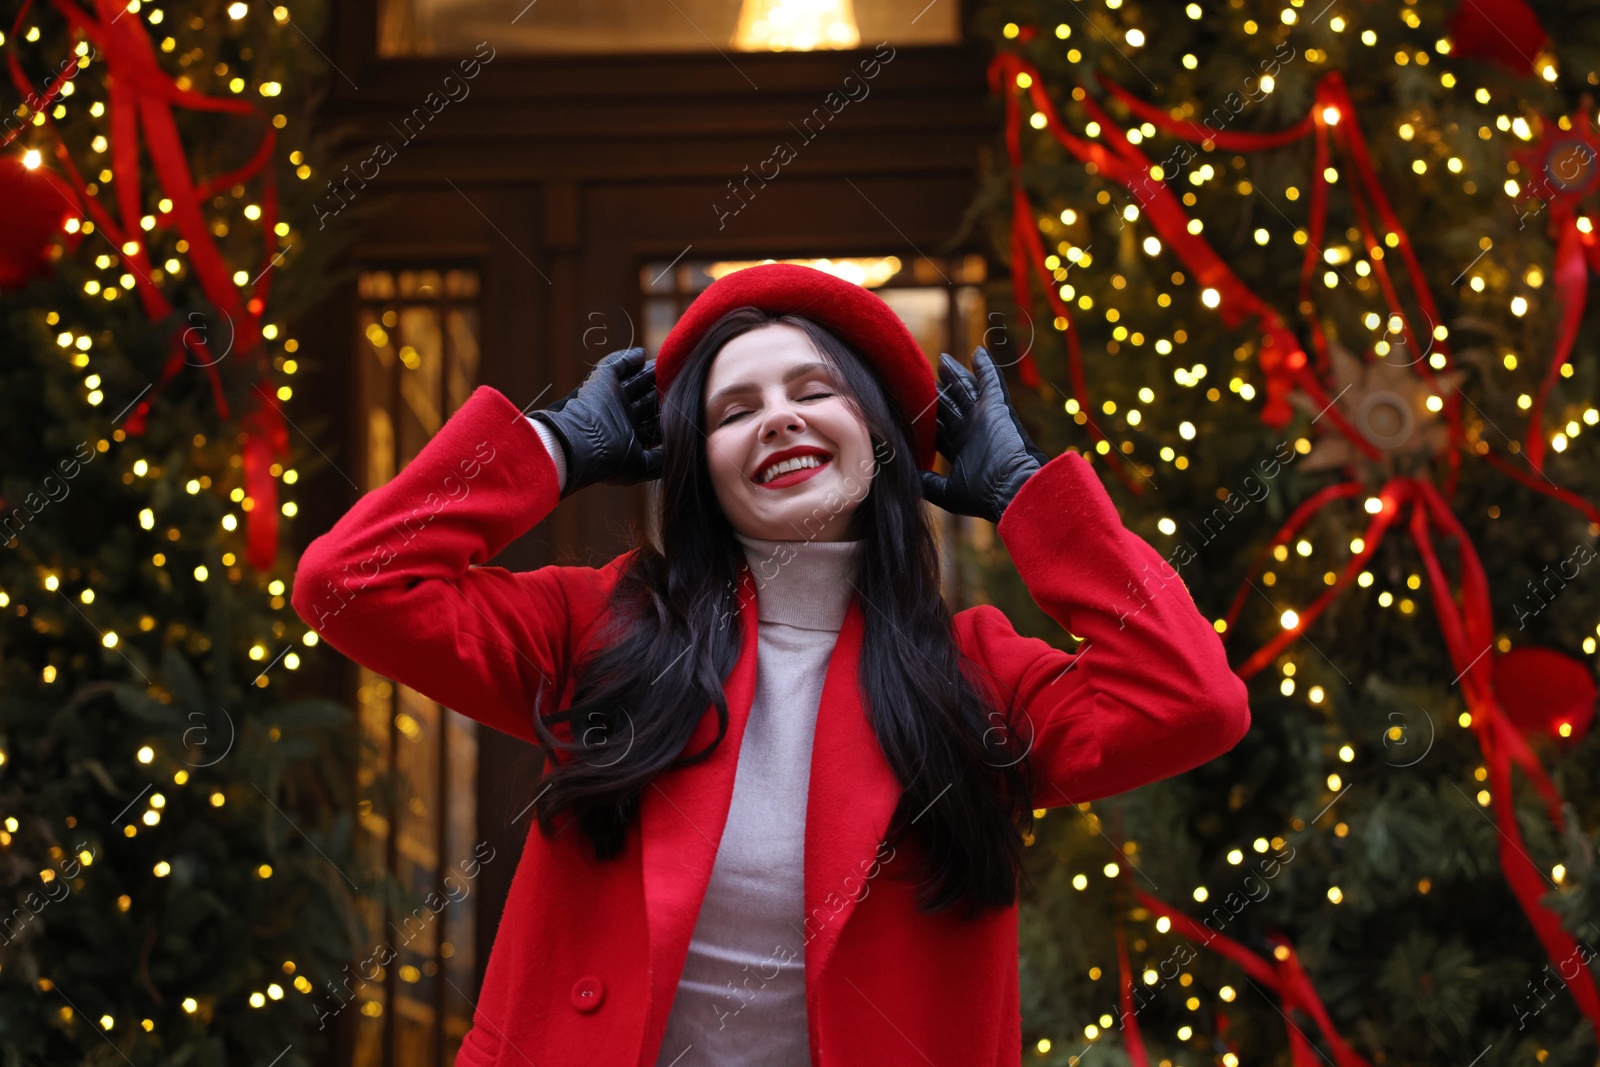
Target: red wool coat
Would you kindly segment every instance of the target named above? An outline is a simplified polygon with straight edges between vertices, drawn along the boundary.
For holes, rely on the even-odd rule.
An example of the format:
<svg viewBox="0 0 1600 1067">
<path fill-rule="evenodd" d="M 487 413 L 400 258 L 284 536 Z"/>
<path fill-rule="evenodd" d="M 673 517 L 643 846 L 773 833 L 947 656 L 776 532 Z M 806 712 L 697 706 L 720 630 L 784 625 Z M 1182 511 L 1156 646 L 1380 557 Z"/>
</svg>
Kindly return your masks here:
<svg viewBox="0 0 1600 1067">
<path fill-rule="evenodd" d="M 559 503 L 555 468 L 533 427 L 504 395 L 483 385 L 393 481 L 366 494 L 301 560 L 291 599 L 299 616 L 348 657 L 498 731 L 532 742 L 535 691 L 564 708 L 572 698 L 574 664 L 585 649 L 628 552 L 600 568 L 555 565 L 519 573 L 488 564 L 506 545 L 542 520 Z M 953 617 L 958 646 L 983 669 L 1040 782 L 1035 809 L 1091 801 L 1189 770 L 1235 746 L 1250 725 L 1246 691 L 1181 581 L 1154 549 L 1126 529 L 1088 462 L 1063 452 L 1025 482 L 997 528 L 1035 602 L 1086 643 L 1073 655 L 1018 633 L 995 606 L 972 607 Z M 547 840 L 532 816 L 458 1067 L 654 1066 L 727 814 L 743 732 L 753 696 L 757 653 L 756 590 L 747 566 L 737 592 L 742 654 L 725 685 L 731 724 L 711 758 L 661 775 L 646 792 L 622 857 L 597 863 L 571 828 Z M 812 1067 L 1017 1067 L 1021 1057 L 1016 907 L 970 921 L 916 911 L 910 882 L 895 878 L 920 859 L 914 839 L 879 848 L 901 791 L 863 712 L 856 681 L 865 616 L 853 601 L 831 656 L 816 723 L 804 847 L 806 1001 Z M 689 744 L 700 750 L 716 732 L 709 706 Z"/>
</svg>

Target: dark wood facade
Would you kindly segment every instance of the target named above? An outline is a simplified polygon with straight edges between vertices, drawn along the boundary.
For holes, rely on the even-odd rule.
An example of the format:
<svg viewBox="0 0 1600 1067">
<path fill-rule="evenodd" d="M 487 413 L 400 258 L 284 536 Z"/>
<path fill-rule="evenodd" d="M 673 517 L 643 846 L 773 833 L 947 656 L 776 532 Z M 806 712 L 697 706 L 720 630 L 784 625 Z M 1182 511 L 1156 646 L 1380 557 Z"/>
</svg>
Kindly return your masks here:
<svg viewBox="0 0 1600 1067">
<path fill-rule="evenodd" d="M 872 44 L 847 52 L 533 57 L 499 50 L 466 81 L 455 58 L 379 58 L 376 0 L 340 0 L 322 47 L 335 67 L 320 121 L 358 161 L 387 143 L 393 156 L 326 226 L 348 228 L 350 265 L 359 270 L 464 270 L 476 275 L 477 382 L 493 385 L 518 404 L 540 407 L 572 390 L 601 354 L 642 341 L 641 269 L 676 260 L 895 255 L 907 259 L 983 251 L 978 231 L 954 240 L 977 192 L 980 155 L 993 145 L 999 117 L 984 80 L 985 53 L 978 44 L 898 48 L 869 81 L 870 93 L 842 109 L 810 140 L 796 127 L 875 52 Z M 296 331 L 303 342 L 294 417 L 325 428 L 315 442 L 338 469 L 318 473 L 304 492 L 300 536 L 315 537 L 351 505 L 373 465 L 359 360 L 362 300 L 352 276 Z M 473 1001 L 531 814 L 525 811 L 539 762 L 534 748 L 485 732 L 478 748 L 475 806 L 478 837 L 496 850 L 474 885 Z M 643 520 L 644 491 L 598 486 L 574 497 L 495 561 L 516 570 L 560 562 L 603 563 L 627 546 L 629 522 Z M 386 1025 L 381 1063 L 449 1063 L 458 1038 L 440 1034 L 417 1054 Z M 404 121 L 453 73 L 471 92 L 450 102 L 408 141 Z M 359 674 L 351 664 L 314 681 L 340 700 L 353 701 Z M 749 182 L 782 142 L 794 151 L 772 180 Z M 357 1062 L 348 1032 L 339 1063 Z M 736 201 L 729 182 L 747 191 Z"/>
</svg>

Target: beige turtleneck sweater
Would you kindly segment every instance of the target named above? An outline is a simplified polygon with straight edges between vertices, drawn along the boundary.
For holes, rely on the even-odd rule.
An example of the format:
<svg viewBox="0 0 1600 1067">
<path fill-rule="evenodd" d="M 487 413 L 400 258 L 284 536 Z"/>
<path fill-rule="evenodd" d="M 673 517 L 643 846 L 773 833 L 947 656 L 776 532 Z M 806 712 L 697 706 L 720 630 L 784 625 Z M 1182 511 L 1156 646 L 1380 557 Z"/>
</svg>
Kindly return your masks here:
<svg viewBox="0 0 1600 1067">
<path fill-rule="evenodd" d="M 756 689 L 742 741 L 729 812 L 656 1067 L 806 1067 L 810 1063 L 804 980 L 804 832 L 814 729 L 827 667 L 853 593 L 861 541 L 770 541 L 737 535 L 756 582 L 759 621 Z"/>
<path fill-rule="evenodd" d="M 804 976 L 804 836 L 813 736 L 827 666 L 854 591 L 861 541 L 764 541 L 736 533 L 755 580 L 758 606 L 758 653 L 756 687 L 742 741 L 728 816 L 655 1067 L 806 1067 L 810 1064 Z M 565 468 L 559 444 L 540 422 L 530 419 L 557 465 L 558 479 L 564 486 Z"/>
</svg>

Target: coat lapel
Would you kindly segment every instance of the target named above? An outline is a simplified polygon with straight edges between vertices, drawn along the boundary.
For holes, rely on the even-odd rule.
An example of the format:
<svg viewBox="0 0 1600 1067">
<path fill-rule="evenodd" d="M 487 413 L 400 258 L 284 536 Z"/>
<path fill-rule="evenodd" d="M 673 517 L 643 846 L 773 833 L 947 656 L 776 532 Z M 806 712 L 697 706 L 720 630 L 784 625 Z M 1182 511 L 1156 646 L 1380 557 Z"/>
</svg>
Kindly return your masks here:
<svg viewBox="0 0 1600 1067">
<path fill-rule="evenodd" d="M 808 1011 L 815 1021 L 818 982 L 868 878 L 900 794 L 899 784 L 883 755 L 862 704 L 858 681 L 864 621 L 858 599 L 852 599 L 829 662 L 817 716 L 809 780 L 804 849 L 804 951 Z M 737 591 L 742 653 L 724 688 L 729 714 L 728 732 L 711 756 L 700 763 L 660 773 L 641 799 L 642 876 L 649 935 L 651 1005 L 646 1039 L 652 1049 L 659 1045 L 716 857 L 732 797 L 741 742 L 753 699 L 759 646 L 756 591 L 752 572 L 744 566 Z M 690 739 L 691 750 L 701 749 L 716 736 L 716 715 L 708 708 Z"/>
<path fill-rule="evenodd" d="M 864 706 L 858 679 L 864 623 L 859 597 L 854 597 L 844 619 L 825 679 L 813 745 L 805 833 L 805 967 L 808 1014 L 815 1027 L 821 978 L 855 905 L 867 894 L 862 887 L 878 870 L 875 859 L 902 790 L 882 751 Z"/>
<path fill-rule="evenodd" d="M 640 808 L 642 880 L 649 933 L 650 997 L 648 1047 L 653 1050 L 662 1040 L 677 984 L 711 873 L 731 802 L 741 741 L 753 698 L 756 671 L 758 627 L 753 576 L 745 566 L 738 585 L 737 622 L 741 632 L 741 654 L 723 689 L 730 719 L 727 733 L 709 757 L 695 764 L 664 771 L 645 789 Z M 706 709 L 690 739 L 687 750 L 700 751 L 716 737 L 717 721 L 714 709 Z"/>
</svg>

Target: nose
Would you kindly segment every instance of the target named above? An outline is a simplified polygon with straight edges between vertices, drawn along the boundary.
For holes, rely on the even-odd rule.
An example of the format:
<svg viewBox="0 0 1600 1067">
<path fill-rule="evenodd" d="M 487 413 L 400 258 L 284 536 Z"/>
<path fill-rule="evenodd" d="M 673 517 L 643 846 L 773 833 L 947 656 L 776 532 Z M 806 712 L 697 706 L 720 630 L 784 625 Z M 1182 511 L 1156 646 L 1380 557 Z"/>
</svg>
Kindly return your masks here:
<svg viewBox="0 0 1600 1067">
<path fill-rule="evenodd" d="M 793 433 L 803 432 L 806 426 L 803 417 L 787 396 L 783 396 L 760 416 L 759 437 L 762 442 L 770 442 L 778 432 L 779 428 L 784 428 Z"/>
</svg>

